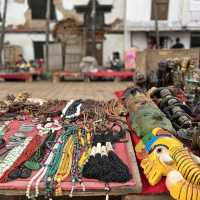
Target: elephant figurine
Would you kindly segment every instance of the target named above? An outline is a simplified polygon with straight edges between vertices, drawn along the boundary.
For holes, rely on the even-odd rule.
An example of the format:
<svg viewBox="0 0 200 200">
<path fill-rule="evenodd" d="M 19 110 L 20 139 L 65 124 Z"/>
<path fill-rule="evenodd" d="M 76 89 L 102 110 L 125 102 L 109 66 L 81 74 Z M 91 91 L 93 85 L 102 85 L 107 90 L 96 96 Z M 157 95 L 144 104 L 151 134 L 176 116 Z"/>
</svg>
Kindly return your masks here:
<svg viewBox="0 0 200 200">
<path fill-rule="evenodd" d="M 193 200 L 200 199 L 200 168 L 199 166 L 200 162 L 200 158 L 196 156 L 186 148 L 185 148 L 183 143 L 176 138 L 169 132 L 160 128 L 156 128 L 152 130 L 152 133 L 147 137 L 148 139 L 143 138 L 140 143 L 136 147 L 136 154 L 139 153 L 138 151 L 144 148 L 147 153 L 146 157 L 142 159 L 141 164 L 145 175 L 149 182 L 152 186 L 157 184 L 161 179 L 164 175 L 166 178 L 166 185 L 172 197 L 177 200 Z M 137 147 L 141 145 L 141 148 Z"/>
</svg>

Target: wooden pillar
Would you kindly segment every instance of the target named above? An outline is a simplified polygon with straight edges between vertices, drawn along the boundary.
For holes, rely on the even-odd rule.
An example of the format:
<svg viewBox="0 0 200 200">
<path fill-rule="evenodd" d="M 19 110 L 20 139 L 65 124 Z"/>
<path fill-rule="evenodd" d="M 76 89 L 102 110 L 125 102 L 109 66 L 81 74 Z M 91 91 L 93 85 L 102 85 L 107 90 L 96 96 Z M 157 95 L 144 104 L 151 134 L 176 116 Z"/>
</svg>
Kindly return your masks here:
<svg viewBox="0 0 200 200">
<path fill-rule="evenodd" d="M 128 42 L 128 33 L 127 18 L 127 0 L 124 0 L 124 53 L 127 51 L 128 47 L 127 40 Z"/>
<path fill-rule="evenodd" d="M 46 64 L 46 71 L 49 71 L 49 41 L 50 25 L 50 15 L 51 15 L 50 11 L 51 13 L 50 8 L 51 0 L 47 0 L 47 4 L 46 15 L 46 46 L 45 51 L 46 49 L 46 56 L 45 54 L 46 58 L 45 57 Z"/>
<path fill-rule="evenodd" d="M 65 65 L 66 55 L 66 42 L 62 42 L 61 46 L 62 44 L 62 71 L 66 70 L 65 69 Z"/>
<path fill-rule="evenodd" d="M 92 14 L 91 12 L 92 18 L 92 55 L 95 59 L 96 57 L 96 0 L 93 0 L 92 3 Z"/>
<path fill-rule="evenodd" d="M 3 65 L 2 58 L 2 54 L 4 46 L 5 29 L 6 18 L 7 10 L 8 0 L 4 0 L 4 7 L 3 14 L 2 25 L 1 29 L 2 29 L 1 33 L 0 44 L 0 65 Z"/>
<path fill-rule="evenodd" d="M 158 11 L 157 0 L 152 0 L 154 1 L 153 6 L 154 4 L 154 11 L 155 21 L 155 25 L 156 39 L 156 48 L 159 49 L 160 47 L 160 39 L 159 34 L 158 19 Z"/>
<path fill-rule="evenodd" d="M 86 55 L 87 41 L 87 28 L 85 27 L 83 28 L 82 29 L 83 34 L 82 39 L 83 50 L 82 53 L 83 57 L 87 56 Z"/>
</svg>

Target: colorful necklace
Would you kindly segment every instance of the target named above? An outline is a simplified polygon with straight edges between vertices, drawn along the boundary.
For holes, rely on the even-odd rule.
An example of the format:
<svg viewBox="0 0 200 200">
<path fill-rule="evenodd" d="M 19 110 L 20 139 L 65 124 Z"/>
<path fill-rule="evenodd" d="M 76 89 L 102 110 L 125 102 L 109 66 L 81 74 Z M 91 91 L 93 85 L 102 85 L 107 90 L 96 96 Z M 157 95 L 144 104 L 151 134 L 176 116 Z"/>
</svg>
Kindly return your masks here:
<svg viewBox="0 0 200 200">
<path fill-rule="evenodd" d="M 61 159 L 62 156 L 61 156 L 66 142 L 69 137 L 74 131 L 74 129 L 72 128 L 68 128 L 67 132 L 62 134 L 60 139 L 59 141 L 59 145 L 54 155 L 54 157 L 51 163 L 48 167 L 47 171 L 45 175 L 45 185 L 46 195 L 48 196 L 52 196 L 53 192 L 54 184 L 54 178 L 58 169 Z"/>
<path fill-rule="evenodd" d="M 82 178 L 82 171 L 85 164 L 89 158 L 90 157 L 91 149 L 92 145 L 91 147 L 91 134 L 87 128 L 83 128 L 82 131 L 79 131 L 79 141 L 81 145 L 82 149 L 82 154 L 80 159 L 79 162 L 78 167 L 79 165 L 79 173 Z"/>
<path fill-rule="evenodd" d="M 46 161 L 45 161 L 44 165 L 37 173 L 29 182 L 27 186 L 26 195 L 28 199 L 31 199 L 30 193 L 31 187 L 34 181 L 35 182 L 36 180 L 35 193 L 35 197 L 38 197 L 39 193 L 39 184 L 44 176 L 45 176 L 47 170 L 49 165 L 50 165 L 54 157 L 54 154 L 59 145 L 59 143 L 57 142 L 52 149 L 52 150 L 49 155 Z"/>
<path fill-rule="evenodd" d="M 74 137 L 70 136 L 64 147 L 63 153 L 62 156 L 61 161 L 56 174 L 54 180 L 57 184 L 56 190 L 55 193 L 56 196 L 60 196 L 64 193 L 62 193 L 61 182 L 67 178 L 69 176 L 72 164 L 72 158 L 74 145 L 73 147 L 73 138 Z"/>
<path fill-rule="evenodd" d="M 72 187 L 69 195 L 71 197 L 73 196 L 73 192 L 75 187 L 76 182 L 80 182 L 78 168 L 78 163 L 80 159 L 81 148 L 79 144 L 78 135 L 77 131 L 76 129 L 75 134 L 73 134 L 74 149 L 73 158 L 71 172 Z"/>
</svg>

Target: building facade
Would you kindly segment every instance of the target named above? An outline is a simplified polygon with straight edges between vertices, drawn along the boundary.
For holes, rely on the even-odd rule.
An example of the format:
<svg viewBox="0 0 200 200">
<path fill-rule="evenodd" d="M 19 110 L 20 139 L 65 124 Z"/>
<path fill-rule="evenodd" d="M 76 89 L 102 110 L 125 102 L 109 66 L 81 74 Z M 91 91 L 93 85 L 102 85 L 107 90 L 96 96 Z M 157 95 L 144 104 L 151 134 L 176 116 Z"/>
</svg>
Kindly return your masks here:
<svg viewBox="0 0 200 200">
<path fill-rule="evenodd" d="M 5 43 L 8 43 L 12 45 L 18 45 L 22 47 L 25 60 L 30 60 L 40 58 L 44 58 L 43 50 L 43 46 L 45 43 L 45 36 L 46 24 L 45 20 L 46 14 L 46 4 L 47 0 L 9 0 L 8 3 L 6 21 L 6 26 Z M 72 11 L 76 12 L 75 7 L 82 6 L 87 6 L 90 2 L 90 0 L 51 0 L 51 18 L 50 29 L 51 27 L 50 41 L 54 43 L 54 39 L 52 33 L 56 24 L 60 21 L 64 20 Z M 107 62 L 113 51 L 118 51 L 123 52 L 123 35 L 122 28 L 120 28 L 120 31 L 117 30 L 105 32 L 102 47 L 102 54 L 101 59 L 104 64 Z M 109 12 L 105 12 L 104 21 L 105 25 L 110 25 L 110 26 L 118 20 L 121 22 L 124 17 L 124 4 L 122 0 L 98 0 L 97 3 L 104 6 L 109 6 L 112 8 Z M 0 0 L 0 24 L 3 13 L 4 0 Z M 84 14 L 78 13 L 80 17 L 84 18 Z M 113 28 L 117 27 L 117 23 L 115 26 Z"/>
<path fill-rule="evenodd" d="M 158 27 L 160 35 L 160 44 L 161 48 L 171 48 L 175 41 L 178 36 L 185 47 L 185 48 L 200 47 L 200 0 L 157 0 L 157 7 Z M 155 0 L 127 0 L 127 20 L 128 32 L 130 40 L 129 47 L 138 47 L 141 51 L 149 47 L 152 37 L 155 41 L 155 15 L 154 17 L 155 9 Z"/>
<path fill-rule="evenodd" d="M 96 0 L 101 5 L 113 6 L 112 7 L 111 11 L 105 13 L 104 20 L 105 25 L 108 25 L 107 31 L 104 34 L 104 39 L 102 45 L 102 61 L 103 65 L 107 65 L 113 52 L 118 51 L 121 55 L 122 59 L 124 51 L 132 47 L 136 47 L 142 50 L 150 47 L 150 41 L 155 40 L 155 23 L 154 6 L 155 0 Z M 5 42 L 14 45 L 18 45 L 22 47 L 24 56 L 26 60 L 30 60 L 44 57 L 43 50 L 43 46 L 45 42 L 45 33 L 46 27 L 45 23 L 46 9 L 46 0 L 9 0 L 8 3 L 6 26 Z M 200 0 L 157 0 L 158 20 L 158 25 L 160 36 L 160 46 L 163 48 L 170 48 L 175 42 L 175 40 L 178 36 L 186 48 L 195 47 L 200 47 Z M 75 7 L 87 5 L 89 4 L 89 0 L 51 0 L 51 21 L 50 26 L 52 32 L 57 22 L 65 19 L 71 11 L 75 11 Z M 0 0 L 0 24 L 2 19 L 4 0 Z M 54 42 L 53 34 L 50 34 L 50 41 Z M 83 13 L 78 13 L 79 16 L 83 18 Z"/>
</svg>

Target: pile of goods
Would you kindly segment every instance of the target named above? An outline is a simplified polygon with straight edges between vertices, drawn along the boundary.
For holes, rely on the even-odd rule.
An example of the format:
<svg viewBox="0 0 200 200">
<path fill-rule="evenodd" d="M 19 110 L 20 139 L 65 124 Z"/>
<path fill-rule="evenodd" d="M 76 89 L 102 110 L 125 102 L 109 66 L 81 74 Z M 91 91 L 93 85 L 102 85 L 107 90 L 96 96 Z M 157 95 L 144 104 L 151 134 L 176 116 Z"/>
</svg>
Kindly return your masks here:
<svg viewBox="0 0 200 200">
<path fill-rule="evenodd" d="M 172 59 L 162 60 L 158 63 L 158 69 L 156 70 L 152 70 L 148 71 L 147 76 L 147 77 L 142 74 L 138 74 L 135 81 L 138 86 L 141 87 L 149 89 L 153 87 L 163 87 L 172 86 L 172 85 L 183 89 L 184 87 L 189 88 L 185 90 L 187 90 L 191 89 L 192 84 L 193 85 L 197 86 L 200 80 L 200 71 L 199 69 L 195 67 L 194 62 L 191 58 L 187 57 L 182 57 L 184 58 L 176 58 Z M 187 91 L 189 92 L 187 93 L 191 95 L 191 91 Z M 193 93 L 195 92 L 194 90 Z"/>
<path fill-rule="evenodd" d="M 49 200 L 56 196 L 62 196 L 64 191 L 63 183 L 68 182 L 70 186 L 69 196 L 72 198 L 74 190 L 82 188 L 82 191 L 88 190 L 84 180 L 95 179 L 104 183 L 107 197 L 110 189 L 109 183 L 112 182 L 124 183 L 130 181 L 132 177 L 127 164 L 119 156 L 115 150 L 120 142 L 126 142 L 126 134 L 128 131 L 125 121 L 126 111 L 123 106 L 115 100 L 111 100 L 107 102 L 81 99 L 68 101 L 62 100 L 47 100 L 32 98 L 26 92 L 17 96 L 9 95 L 6 100 L 0 102 L 0 184 L 21 179 L 27 180 L 26 195 L 28 199 L 34 198 L 39 196 L 41 191 Z"/>
<path fill-rule="evenodd" d="M 160 61 L 160 62 L 158 65 L 158 85 L 163 87 L 165 86 L 172 85 L 181 86 L 185 83 L 185 79 L 187 79 L 193 71 L 195 68 L 195 66 L 193 62 L 189 57 L 184 57 L 186 58 L 179 59 L 179 58 L 164 60 Z"/>
<path fill-rule="evenodd" d="M 151 80 L 153 76 L 152 77 L 150 72 L 148 79 L 149 77 L 148 89 L 159 86 L 160 87 L 164 87 L 173 86 L 177 89 L 180 88 L 185 91 L 184 92 L 187 99 L 187 103 L 191 104 L 196 103 L 198 103 L 200 99 L 200 72 L 199 68 L 195 67 L 193 60 L 192 61 L 189 57 L 185 57 L 181 59 L 178 58 L 165 60 L 160 61 L 158 65 L 158 69 L 155 73 L 157 82 L 155 84 L 155 81 Z"/>
<path fill-rule="evenodd" d="M 166 177 L 165 185 L 171 196 L 172 197 L 177 200 L 187 200 L 200 199 L 200 160 L 199 156 L 200 144 L 200 136 L 198 104 L 187 105 L 186 97 L 183 90 L 181 93 L 179 89 L 172 87 L 153 88 L 146 92 L 142 88 L 134 87 L 124 91 L 123 97 L 124 103 L 128 109 L 131 126 L 135 134 L 134 137 L 136 155 L 144 174 L 149 182 L 150 186 L 154 186 L 160 183 L 163 177 Z"/>
</svg>

